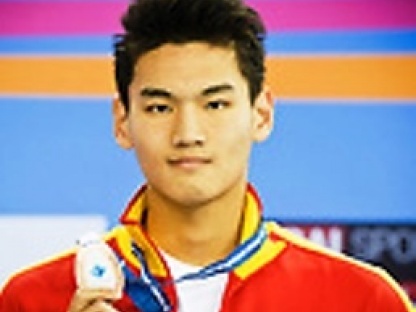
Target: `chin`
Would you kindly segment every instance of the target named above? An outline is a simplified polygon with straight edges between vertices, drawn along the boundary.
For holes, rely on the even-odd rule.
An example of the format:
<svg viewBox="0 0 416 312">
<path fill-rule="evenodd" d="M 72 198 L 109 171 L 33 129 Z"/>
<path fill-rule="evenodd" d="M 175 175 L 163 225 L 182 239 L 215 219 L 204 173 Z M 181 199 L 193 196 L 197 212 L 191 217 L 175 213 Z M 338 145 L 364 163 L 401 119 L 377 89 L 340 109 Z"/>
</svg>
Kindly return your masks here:
<svg viewBox="0 0 416 312">
<path fill-rule="evenodd" d="M 214 188 L 212 184 L 210 185 L 189 185 L 179 184 L 171 194 L 171 197 L 174 201 L 178 205 L 186 207 L 194 207 L 205 206 L 219 199 L 224 192 L 217 188 Z"/>
<path fill-rule="evenodd" d="M 215 197 L 216 196 L 210 196 L 204 192 L 191 192 L 187 191 L 187 192 L 179 194 L 178 194 L 172 198 L 172 199 L 177 205 L 190 208 L 204 206 L 212 202 Z"/>
</svg>

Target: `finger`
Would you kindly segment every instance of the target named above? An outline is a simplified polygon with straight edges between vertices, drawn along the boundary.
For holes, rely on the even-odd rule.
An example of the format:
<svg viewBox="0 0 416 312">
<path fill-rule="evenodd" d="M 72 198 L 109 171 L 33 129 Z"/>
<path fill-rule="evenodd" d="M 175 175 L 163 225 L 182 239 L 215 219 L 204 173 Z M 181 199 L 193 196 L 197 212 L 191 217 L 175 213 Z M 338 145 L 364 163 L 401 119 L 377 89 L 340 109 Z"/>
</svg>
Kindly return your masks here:
<svg viewBox="0 0 416 312">
<path fill-rule="evenodd" d="M 110 303 L 100 300 L 96 301 L 91 305 L 89 306 L 84 310 L 80 311 L 81 312 L 120 312 L 114 308 Z"/>
<path fill-rule="evenodd" d="M 67 311 L 70 312 L 78 312 L 83 311 L 88 308 L 94 304 L 98 301 L 110 300 L 114 299 L 114 295 L 113 291 L 106 289 L 78 289 L 75 293 L 72 299 L 69 307 Z"/>
</svg>

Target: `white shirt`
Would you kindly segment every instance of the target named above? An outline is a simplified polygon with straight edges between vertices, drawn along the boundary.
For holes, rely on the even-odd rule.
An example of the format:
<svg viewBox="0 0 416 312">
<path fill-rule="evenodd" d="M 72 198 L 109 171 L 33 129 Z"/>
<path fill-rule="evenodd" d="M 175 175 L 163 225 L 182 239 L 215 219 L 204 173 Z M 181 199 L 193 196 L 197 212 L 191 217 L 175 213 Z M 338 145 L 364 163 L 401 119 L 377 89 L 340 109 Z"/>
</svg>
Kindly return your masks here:
<svg viewBox="0 0 416 312">
<path fill-rule="evenodd" d="M 161 251 L 175 281 L 175 284 L 179 301 L 179 312 L 217 312 L 220 310 L 222 299 L 228 279 L 228 273 L 223 273 L 206 278 L 177 281 L 178 279 L 187 274 L 198 272 L 202 267 L 187 264 L 176 259 L 165 252 Z"/>
</svg>

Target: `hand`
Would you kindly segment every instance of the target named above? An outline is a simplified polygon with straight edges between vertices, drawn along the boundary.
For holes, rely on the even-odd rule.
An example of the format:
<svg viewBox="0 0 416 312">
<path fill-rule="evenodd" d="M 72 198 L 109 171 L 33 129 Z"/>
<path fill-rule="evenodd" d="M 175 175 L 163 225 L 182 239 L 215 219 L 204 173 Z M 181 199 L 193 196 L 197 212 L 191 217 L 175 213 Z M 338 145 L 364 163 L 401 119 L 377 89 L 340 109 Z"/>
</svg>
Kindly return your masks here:
<svg viewBox="0 0 416 312">
<path fill-rule="evenodd" d="M 114 300 L 114 293 L 108 290 L 92 289 L 78 289 L 75 293 L 72 299 L 69 307 L 67 312 L 119 312 L 111 304 L 111 300 Z"/>
</svg>

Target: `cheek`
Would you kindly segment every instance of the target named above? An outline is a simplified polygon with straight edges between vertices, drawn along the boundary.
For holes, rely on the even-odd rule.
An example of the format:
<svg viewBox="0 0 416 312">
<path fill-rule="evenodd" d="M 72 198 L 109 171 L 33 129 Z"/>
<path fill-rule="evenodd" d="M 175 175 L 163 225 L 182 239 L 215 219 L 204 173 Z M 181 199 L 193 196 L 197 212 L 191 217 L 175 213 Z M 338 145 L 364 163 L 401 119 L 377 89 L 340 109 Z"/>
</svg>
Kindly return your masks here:
<svg viewBox="0 0 416 312">
<path fill-rule="evenodd" d="M 168 136 L 169 127 L 167 123 L 158 122 L 154 122 L 148 121 L 143 118 L 138 118 L 138 120 L 134 123 L 130 129 L 134 143 L 137 149 L 143 150 L 147 151 L 153 149 L 158 150 L 161 144 L 166 144 Z"/>
<path fill-rule="evenodd" d="M 162 145 L 164 141 L 162 138 L 161 131 L 150 129 L 146 126 L 140 127 L 135 127 L 132 138 L 134 146 L 135 153 L 138 160 L 143 169 L 154 166 L 157 160 L 158 156 L 163 155 L 163 147 Z"/>
<path fill-rule="evenodd" d="M 163 162 L 164 160 L 162 152 L 159 148 L 159 144 L 149 144 L 147 141 L 140 144 L 136 145 L 135 152 L 137 161 L 141 169 L 141 171 L 148 181 L 154 181 L 158 179 L 163 176 L 163 171 L 165 167 Z"/>
<path fill-rule="evenodd" d="M 220 140 L 222 146 L 230 156 L 238 158 L 243 157 L 244 159 L 249 152 L 251 147 L 252 137 L 252 127 L 249 118 L 241 118 L 241 115 L 240 118 L 230 119 L 226 128 L 221 133 L 217 133 L 217 139 Z"/>
</svg>

